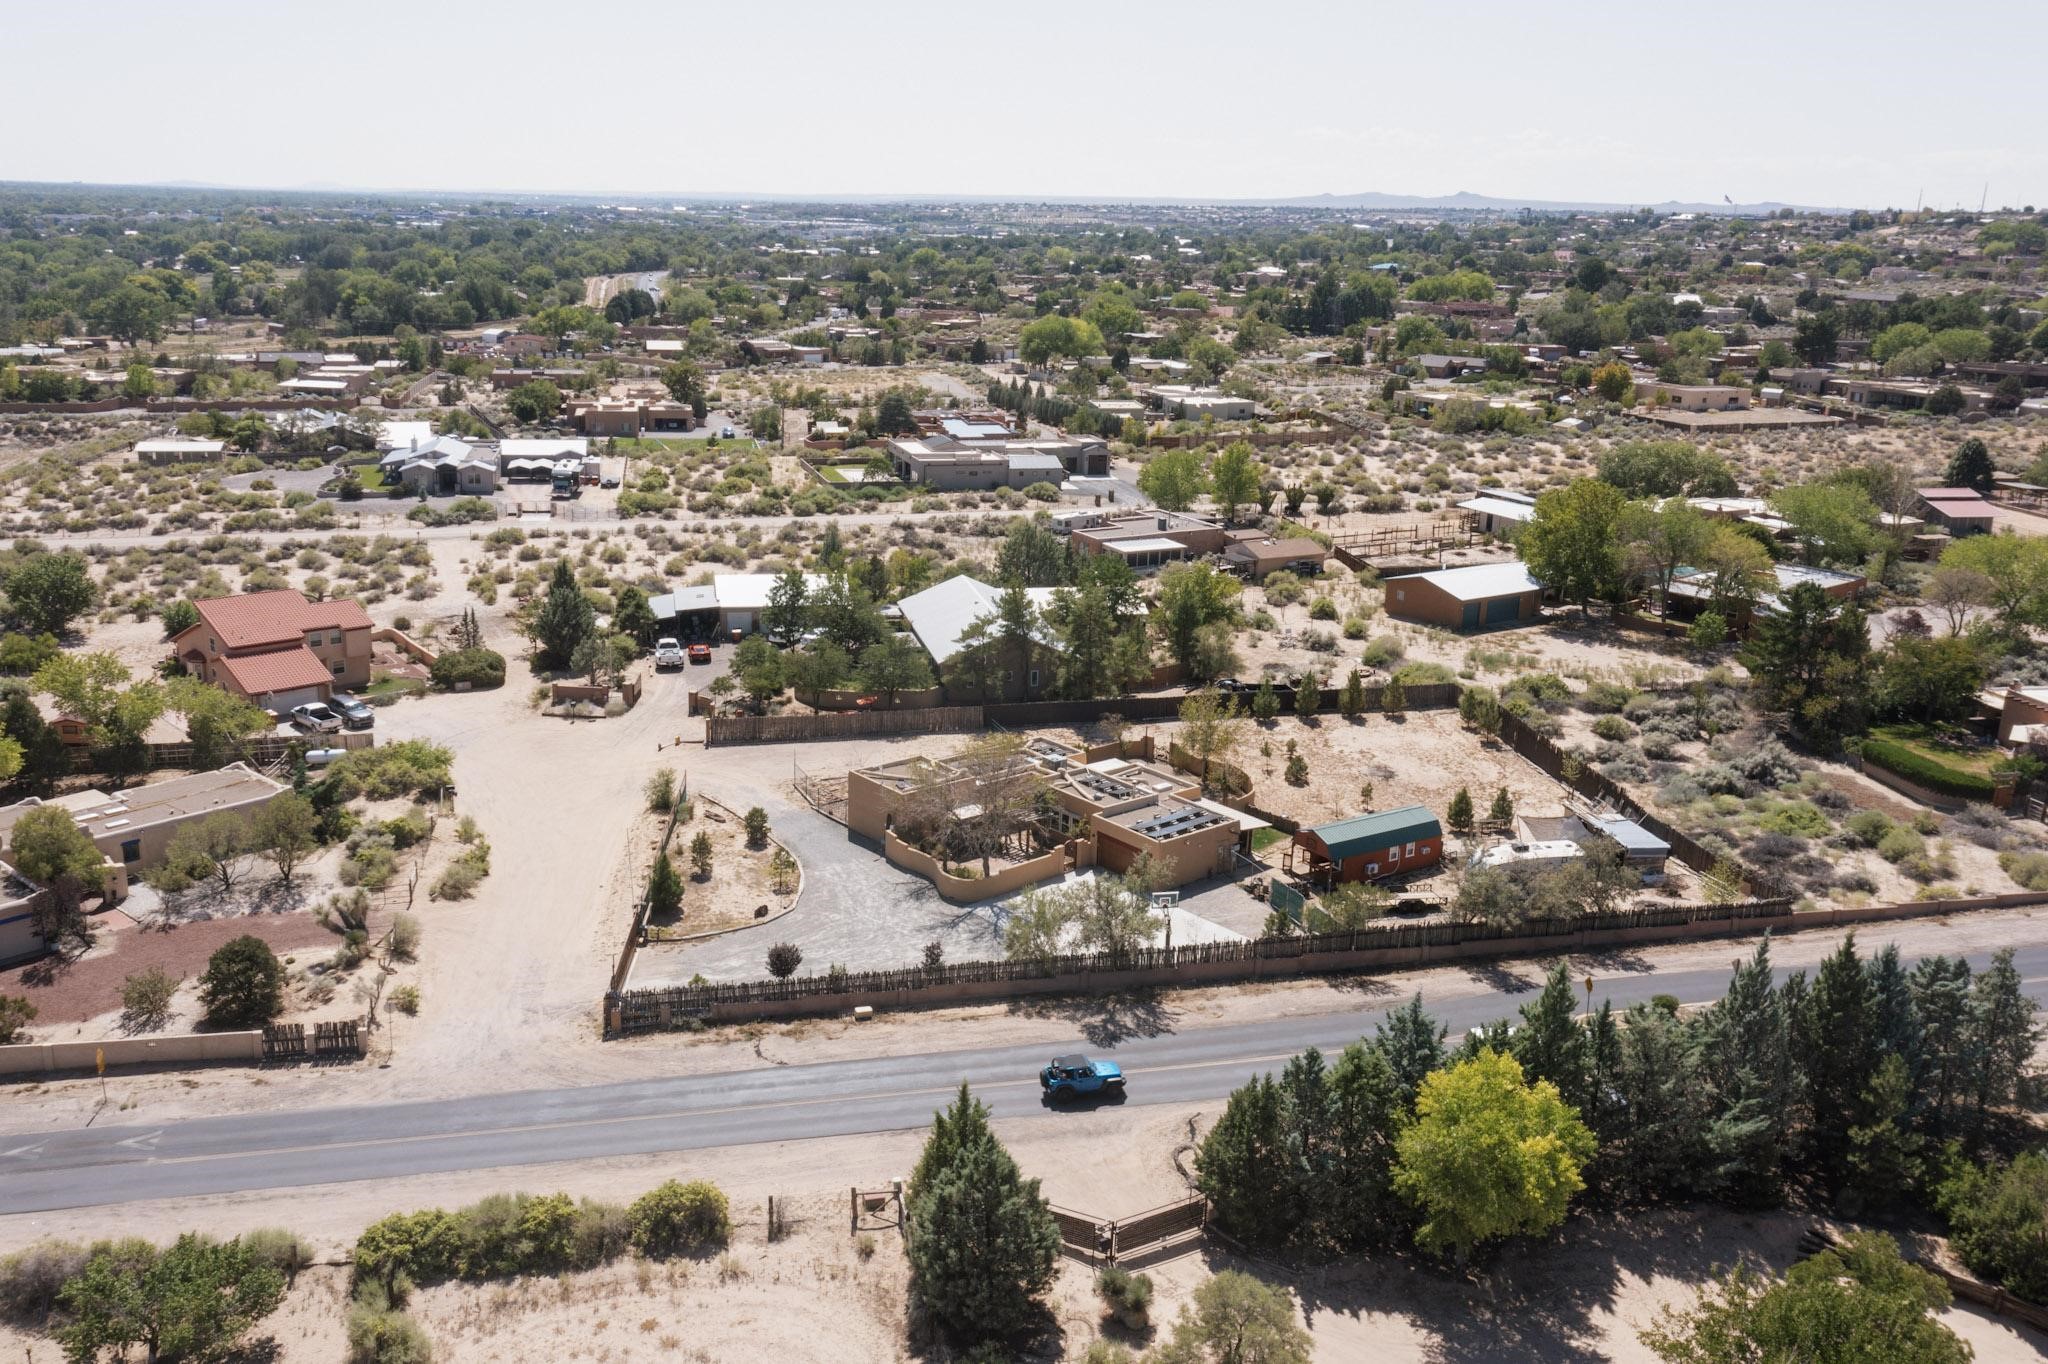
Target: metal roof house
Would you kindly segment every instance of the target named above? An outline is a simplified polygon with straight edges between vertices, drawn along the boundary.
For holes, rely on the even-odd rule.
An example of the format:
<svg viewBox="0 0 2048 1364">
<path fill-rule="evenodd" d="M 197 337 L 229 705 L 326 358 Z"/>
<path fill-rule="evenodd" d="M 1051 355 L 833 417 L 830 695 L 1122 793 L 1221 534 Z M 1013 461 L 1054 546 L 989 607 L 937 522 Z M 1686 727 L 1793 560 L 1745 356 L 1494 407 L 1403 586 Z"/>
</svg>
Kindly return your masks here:
<svg viewBox="0 0 2048 1364">
<path fill-rule="evenodd" d="M 1323 886 L 1352 881 L 1370 881 L 1435 866 L 1441 860 L 1443 835 L 1440 821 L 1423 806 L 1411 805 L 1387 811 L 1361 815 L 1297 831 L 1286 854 L 1285 868 L 1293 873 L 1298 853 L 1306 862 L 1305 873 L 1310 881 Z"/>
</svg>

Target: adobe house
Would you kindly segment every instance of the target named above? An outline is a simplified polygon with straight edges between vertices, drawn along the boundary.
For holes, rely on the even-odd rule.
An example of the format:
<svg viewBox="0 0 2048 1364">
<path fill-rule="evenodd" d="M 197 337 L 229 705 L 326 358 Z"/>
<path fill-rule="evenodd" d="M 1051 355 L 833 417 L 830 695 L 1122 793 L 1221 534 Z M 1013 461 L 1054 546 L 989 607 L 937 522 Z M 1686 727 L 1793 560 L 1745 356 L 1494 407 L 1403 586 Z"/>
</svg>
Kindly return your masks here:
<svg viewBox="0 0 2048 1364">
<path fill-rule="evenodd" d="M 1361 815 L 1301 830 L 1294 835 L 1283 864 L 1290 874 L 1296 871 L 1297 853 L 1305 865 L 1305 876 L 1314 884 L 1326 887 L 1344 882 L 1371 881 L 1438 865 L 1442 851 L 1442 827 L 1435 816 L 1418 804 L 1387 811 Z"/>
</svg>

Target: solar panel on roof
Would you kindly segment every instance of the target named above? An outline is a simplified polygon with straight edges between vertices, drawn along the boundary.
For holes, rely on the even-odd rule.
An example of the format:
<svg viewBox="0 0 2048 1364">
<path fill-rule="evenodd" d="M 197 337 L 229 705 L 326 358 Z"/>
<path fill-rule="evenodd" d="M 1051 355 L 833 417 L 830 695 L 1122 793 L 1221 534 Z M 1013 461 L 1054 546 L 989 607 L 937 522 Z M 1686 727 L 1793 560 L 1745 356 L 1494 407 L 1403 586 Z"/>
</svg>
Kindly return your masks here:
<svg viewBox="0 0 2048 1364">
<path fill-rule="evenodd" d="M 1191 806 L 1152 817 L 1133 826 L 1136 831 L 1154 839 L 1165 839 L 1184 835 L 1224 822 L 1223 817 L 1203 808 Z"/>
</svg>

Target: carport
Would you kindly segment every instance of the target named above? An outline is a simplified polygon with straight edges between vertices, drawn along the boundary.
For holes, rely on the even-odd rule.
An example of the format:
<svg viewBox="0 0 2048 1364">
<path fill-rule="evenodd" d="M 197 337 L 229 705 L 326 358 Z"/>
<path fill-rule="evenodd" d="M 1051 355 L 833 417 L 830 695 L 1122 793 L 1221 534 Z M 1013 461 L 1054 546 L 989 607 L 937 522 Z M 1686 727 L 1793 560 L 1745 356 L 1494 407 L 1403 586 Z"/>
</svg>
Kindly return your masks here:
<svg viewBox="0 0 2048 1364">
<path fill-rule="evenodd" d="M 656 621 L 658 635 L 685 641 L 700 641 L 715 638 L 719 631 L 719 612 L 715 588 L 707 585 L 686 588 L 649 598 L 649 605 Z"/>
</svg>

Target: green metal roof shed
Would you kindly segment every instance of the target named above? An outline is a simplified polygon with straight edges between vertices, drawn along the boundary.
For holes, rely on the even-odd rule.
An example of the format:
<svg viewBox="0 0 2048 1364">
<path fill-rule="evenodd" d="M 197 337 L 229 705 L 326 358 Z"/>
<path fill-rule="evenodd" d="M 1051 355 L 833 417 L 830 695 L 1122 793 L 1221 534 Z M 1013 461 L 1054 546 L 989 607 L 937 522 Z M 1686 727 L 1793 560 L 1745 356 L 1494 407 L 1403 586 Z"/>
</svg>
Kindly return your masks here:
<svg viewBox="0 0 2048 1364">
<path fill-rule="evenodd" d="M 1378 851 L 1395 845 L 1442 838 L 1442 830 L 1438 819 L 1423 805 L 1411 805 L 1387 811 L 1356 816 L 1302 831 L 1322 845 L 1325 855 L 1333 861 L 1342 862 L 1353 856 Z"/>
</svg>

